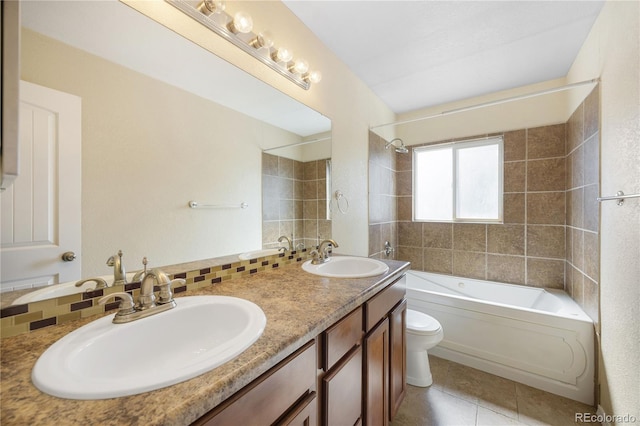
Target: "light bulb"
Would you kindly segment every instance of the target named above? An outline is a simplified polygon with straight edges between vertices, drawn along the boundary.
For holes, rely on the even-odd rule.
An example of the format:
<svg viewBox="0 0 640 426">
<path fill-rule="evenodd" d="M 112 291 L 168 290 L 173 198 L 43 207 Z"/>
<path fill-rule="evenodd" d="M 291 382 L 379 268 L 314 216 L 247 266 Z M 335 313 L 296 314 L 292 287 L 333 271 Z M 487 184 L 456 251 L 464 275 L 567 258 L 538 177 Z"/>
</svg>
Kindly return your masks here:
<svg viewBox="0 0 640 426">
<path fill-rule="evenodd" d="M 321 81 L 322 77 L 321 73 L 318 71 L 312 71 L 305 75 L 305 80 L 307 80 L 312 83 L 317 83 Z"/>
<path fill-rule="evenodd" d="M 277 50 L 273 55 L 272 57 L 274 61 L 288 63 L 293 58 L 293 54 L 291 50 L 281 47 L 277 49 Z"/>
<path fill-rule="evenodd" d="M 263 31 L 256 36 L 250 43 L 251 46 L 257 49 L 261 48 L 265 48 L 269 49 L 274 46 L 274 42 L 272 38 L 271 33 L 267 31 Z"/>
<path fill-rule="evenodd" d="M 219 0 L 204 0 L 197 9 L 205 15 L 209 16 L 213 13 L 220 13 L 224 11 L 226 7 L 226 2 Z"/>
<path fill-rule="evenodd" d="M 309 67 L 309 65 L 307 61 L 303 59 L 299 59 L 295 61 L 295 64 L 292 71 L 299 74 L 304 74 L 308 71 Z"/>
<path fill-rule="evenodd" d="M 231 32 L 236 33 L 249 33 L 253 28 L 253 22 L 251 16 L 248 14 L 243 12 L 239 12 L 235 14 L 233 21 L 229 23 L 228 28 Z"/>
</svg>

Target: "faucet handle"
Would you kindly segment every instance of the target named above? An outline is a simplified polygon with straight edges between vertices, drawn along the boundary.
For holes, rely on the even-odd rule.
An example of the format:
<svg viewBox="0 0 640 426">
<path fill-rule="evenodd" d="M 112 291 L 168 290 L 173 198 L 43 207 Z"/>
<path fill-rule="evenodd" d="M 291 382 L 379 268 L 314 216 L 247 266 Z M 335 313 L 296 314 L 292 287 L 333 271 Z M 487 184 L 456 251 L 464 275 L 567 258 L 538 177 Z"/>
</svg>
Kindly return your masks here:
<svg viewBox="0 0 640 426">
<path fill-rule="evenodd" d="M 135 312 L 134 303 L 133 297 L 129 293 L 123 292 L 117 292 L 104 296 L 98 300 L 98 304 L 101 305 L 106 304 L 107 301 L 113 298 L 120 299 L 120 303 L 118 313 L 117 311 L 116 316 L 121 316 L 130 314 Z"/>
<path fill-rule="evenodd" d="M 186 280 L 178 278 L 165 283 L 159 283 L 158 285 L 160 289 L 158 296 L 157 304 L 164 304 L 173 302 L 173 298 L 172 285 L 184 285 L 186 282 Z"/>
<path fill-rule="evenodd" d="M 107 288 L 108 286 L 107 282 L 104 279 L 97 277 L 93 278 L 84 279 L 79 281 L 75 282 L 75 287 L 80 287 L 87 282 L 94 282 L 96 283 L 96 287 L 90 291 Z"/>
</svg>

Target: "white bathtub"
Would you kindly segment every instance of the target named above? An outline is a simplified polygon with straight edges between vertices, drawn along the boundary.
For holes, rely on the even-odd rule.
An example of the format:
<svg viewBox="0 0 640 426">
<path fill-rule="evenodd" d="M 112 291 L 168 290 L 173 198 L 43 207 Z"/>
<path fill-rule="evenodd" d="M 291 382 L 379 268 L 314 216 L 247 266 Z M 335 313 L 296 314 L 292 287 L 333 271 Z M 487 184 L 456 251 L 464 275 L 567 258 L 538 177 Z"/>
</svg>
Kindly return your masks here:
<svg viewBox="0 0 640 426">
<path fill-rule="evenodd" d="M 594 323 L 565 292 L 559 290 L 541 289 L 409 270 L 407 274 L 407 298 L 409 308 L 429 314 L 440 322 L 444 331 L 444 340 L 429 352 L 436 356 L 475 368 L 590 405 L 594 404 Z"/>
</svg>

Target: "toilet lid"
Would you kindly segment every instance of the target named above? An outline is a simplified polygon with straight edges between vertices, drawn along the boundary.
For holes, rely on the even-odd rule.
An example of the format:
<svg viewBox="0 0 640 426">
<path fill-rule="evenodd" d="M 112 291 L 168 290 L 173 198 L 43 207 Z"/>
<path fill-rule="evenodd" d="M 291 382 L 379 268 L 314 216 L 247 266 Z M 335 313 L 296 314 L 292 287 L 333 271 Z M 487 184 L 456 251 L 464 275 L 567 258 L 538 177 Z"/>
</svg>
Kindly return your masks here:
<svg viewBox="0 0 640 426">
<path fill-rule="evenodd" d="M 434 318 L 421 312 L 408 309 L 406 317 L 407 327 L 407 331 L 424 335 L 431 335 L 439 333 L 441 330 L 441 324 Z"/>
</svg>

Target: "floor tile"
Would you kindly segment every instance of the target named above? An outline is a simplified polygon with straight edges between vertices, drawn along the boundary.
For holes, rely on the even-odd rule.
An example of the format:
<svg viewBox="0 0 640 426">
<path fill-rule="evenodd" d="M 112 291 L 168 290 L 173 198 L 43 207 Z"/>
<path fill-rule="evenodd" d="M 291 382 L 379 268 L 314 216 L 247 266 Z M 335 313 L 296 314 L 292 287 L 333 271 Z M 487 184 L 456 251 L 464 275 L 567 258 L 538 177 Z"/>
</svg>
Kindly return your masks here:
<svg viewBox="0 0 640 426">
<path fill-rule="evenodd" d="M 518 418 L 520 421 L 533 426 L 541 425 L 550 426 L 574 426 L 576 417 L 575 414 L 587 412 L 591 413 L 595 412 L 593 407 L 556 395 L 518 383 L 516 388 L 518 407 Z"/>
<path fill-rule="evenodd" d="M 420 388 L 409 385 L 405 399 L 391 426 L 450 426 L 475 425 L 475 421 L 477 413 L 477 405 L 453 396 L 434 388 Z"/>
<path fill-rule="evenodd" d="M 564 426 L 578 426 L 582 425 L 575 422 L 576 413 L 594 413 L 595 409 L 590 406 L 527 386 L 437 357 L 429 356 L 430 364 L 433 377 L 433 385 L 427 388 L 408 386 L 405 398 L 391 426 Z M 593 422 L 588 426 L 597 426 Z"/>
</svg>

